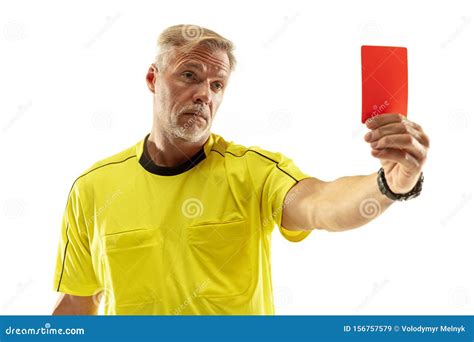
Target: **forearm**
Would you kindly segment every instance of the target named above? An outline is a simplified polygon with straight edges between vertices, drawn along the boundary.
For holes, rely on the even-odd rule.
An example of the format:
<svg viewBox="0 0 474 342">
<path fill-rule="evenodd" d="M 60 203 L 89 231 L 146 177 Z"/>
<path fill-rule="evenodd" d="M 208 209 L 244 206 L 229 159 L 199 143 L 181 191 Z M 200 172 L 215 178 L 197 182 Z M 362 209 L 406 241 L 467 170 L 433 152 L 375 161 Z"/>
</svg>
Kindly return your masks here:
<svg viewBox="0 0 474 342">
<path fill-rule="evenodd" d="M 59 299 L 53 311 L 52 315 L 98 315 L 98 305 L 100 301 L 100 297 L 96 296 L 76 296 L 65 294 L 61 294 Z"/>
<path fill-rule="evenodd" d="M 377 184 L 377 172 L 369 175 L 341 177 L 331 182 L 326 183 L 323 191 L 319 195 L 320 201 L 319 214 L 316 218 L 318 226 L 329 231 L 342 231 L 359 227 L 373 220 L 394 202 L 381 193 Z"/>
</svg>

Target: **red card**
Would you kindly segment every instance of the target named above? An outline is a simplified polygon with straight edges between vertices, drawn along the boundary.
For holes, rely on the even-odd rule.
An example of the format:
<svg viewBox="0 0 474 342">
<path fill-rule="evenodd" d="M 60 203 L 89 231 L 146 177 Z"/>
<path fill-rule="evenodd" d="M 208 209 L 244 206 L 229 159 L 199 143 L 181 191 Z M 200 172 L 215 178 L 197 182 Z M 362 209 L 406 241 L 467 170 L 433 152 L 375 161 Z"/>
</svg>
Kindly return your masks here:
<svg viewBox="0 0 474 342">
<path fill-rule="evenodd" d="M 362 124 L 368 119 L 375 116 L 386 113 L 399 113 L 407 116 L 408 84 L 407 49 L 403 47 L 367 46 L 361 46 L 362 75 Z"/>
</svg>

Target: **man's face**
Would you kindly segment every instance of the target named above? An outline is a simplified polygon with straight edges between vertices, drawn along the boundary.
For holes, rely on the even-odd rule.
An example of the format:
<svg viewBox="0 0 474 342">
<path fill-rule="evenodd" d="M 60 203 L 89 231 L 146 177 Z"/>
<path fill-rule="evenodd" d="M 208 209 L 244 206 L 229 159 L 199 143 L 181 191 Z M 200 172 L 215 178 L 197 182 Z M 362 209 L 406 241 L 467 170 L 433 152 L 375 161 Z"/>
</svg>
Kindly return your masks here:
<svg viewBox="0 0 474 342">
<path fill-rule="evenodd" d="M 150 89 L 154 94 L 154 112 L 156 123 L 160 128 L 161 132 L 166 133 L 189 142 L 201 142 L 209 136 L 212 122 L 223 98 L 224 93 L 230 74 L 230 66 L 227 54 L 224 50 L 211 51 L 208 47 L 198 46 L 185 53 L 176 48 L 165 60 L 166 67 L 162 70 L 157 70 L 155 66 L 150 67 L 147 76 L 147 82 Z"/>
</svg>

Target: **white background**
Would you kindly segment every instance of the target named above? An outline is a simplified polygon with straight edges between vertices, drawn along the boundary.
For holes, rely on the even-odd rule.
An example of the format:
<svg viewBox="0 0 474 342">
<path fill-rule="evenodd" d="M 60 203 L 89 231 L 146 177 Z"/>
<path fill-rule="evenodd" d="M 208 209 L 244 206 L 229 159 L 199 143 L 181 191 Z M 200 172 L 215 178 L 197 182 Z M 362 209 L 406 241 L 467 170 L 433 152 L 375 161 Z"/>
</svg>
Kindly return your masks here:
<svg viewBox="0 0 474 342">
<path fill-rule="evenodd" d="M 0 314 L 50 314 L 57 297 L 52 283 L 61 219 L 70 187 L 75 178 L 96 161 L 127 148 L 145 136 L 151 128 L 152 99 L 145 83 L 145 73 L 154 56 L 156 38 L 165 27 L 181 23 L 202 25 L 218 32 L 236 43 L 238 64 L 212 130 L 228 140 L 285 153 L 305 172 L 327 181 L 343 176 L 374 173 L 380 166 L 362 137 L 367 130 L 360 122 L 361 95 L 360 48 L 362 44 L 407 46 L 409 59 L 409 119 L 421 124 L 432 140 L 426 168 L 423 195 L 412 202 L 398 203 L 365 227 L 342 233 L 313 232 L 308 239 L 296 245 L 286 241 L 274 230 L 272 265 L 277 314 L 473 314 L 474 298 L 472 194 L 473 190 L 472 140 L 473 130 L 474 30 L 472 2 L 358 1 L 293 1 L 241 2 L 207 1 L 97 1 L 91 2 L 11 1 L 0 4 L 0 289 Z"/>
</svg>

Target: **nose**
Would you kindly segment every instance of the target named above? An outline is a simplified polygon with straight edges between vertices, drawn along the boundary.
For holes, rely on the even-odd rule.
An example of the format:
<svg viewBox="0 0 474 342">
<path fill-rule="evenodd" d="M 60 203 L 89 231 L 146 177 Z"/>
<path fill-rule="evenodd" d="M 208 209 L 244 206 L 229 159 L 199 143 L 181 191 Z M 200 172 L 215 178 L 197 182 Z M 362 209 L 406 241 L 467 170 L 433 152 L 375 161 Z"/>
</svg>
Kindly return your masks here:
<svg viewBox="0 0 474 342">
<path fill-rule="evenodd" d="M 193 102 L 195 103 L 204 104 L 208 105 L 211 101 L 211 91 L 208 83 L 207 82 L 203 82 L 198 85 L 198 86 L 193 96 Z"/>
</svg>

